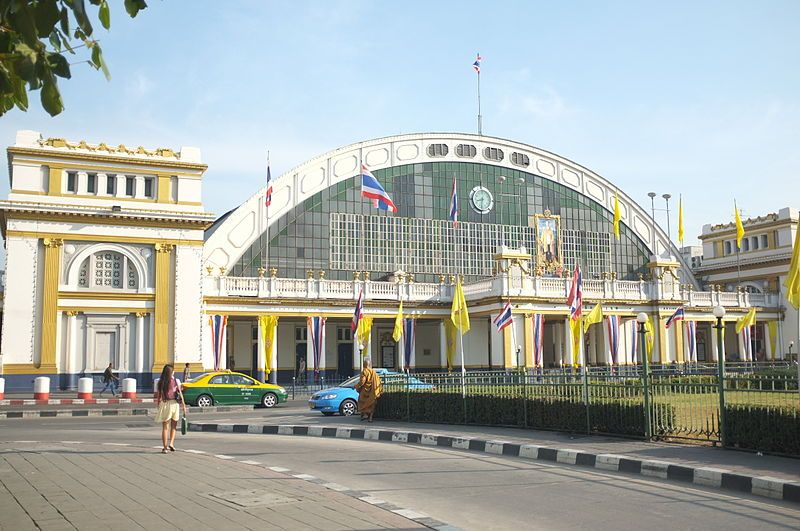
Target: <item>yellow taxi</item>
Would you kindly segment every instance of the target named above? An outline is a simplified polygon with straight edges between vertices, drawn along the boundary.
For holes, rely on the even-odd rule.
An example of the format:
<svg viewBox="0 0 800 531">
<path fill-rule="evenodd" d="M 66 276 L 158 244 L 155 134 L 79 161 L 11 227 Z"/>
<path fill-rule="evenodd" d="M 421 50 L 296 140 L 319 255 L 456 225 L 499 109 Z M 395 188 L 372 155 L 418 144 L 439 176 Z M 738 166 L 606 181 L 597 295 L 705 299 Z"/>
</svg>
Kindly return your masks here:
<svg viewBox="0 0 800 531">
<path fill-rule="evenodd" d="M 203 407 L 217 405 L 242 404 L 260 405 L 267 408 L 271 408 L 280 403 L 286 402 L 288 396 L 285 389 L 277 385 L 260 382 L 244 374 L 230 371 L 208 372 L 182 383 L 182 391 L 187 404 Z"/>
</svg>

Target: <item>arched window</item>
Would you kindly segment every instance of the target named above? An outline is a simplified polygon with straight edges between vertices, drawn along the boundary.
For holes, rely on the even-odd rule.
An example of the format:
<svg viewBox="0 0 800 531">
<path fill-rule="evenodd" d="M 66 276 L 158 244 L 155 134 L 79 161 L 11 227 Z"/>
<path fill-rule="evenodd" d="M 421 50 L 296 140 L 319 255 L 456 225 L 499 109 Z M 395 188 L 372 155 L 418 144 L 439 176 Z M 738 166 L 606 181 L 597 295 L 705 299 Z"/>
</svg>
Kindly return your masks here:
<svg viewBox="0 0 800 531">
<path fill-rule="evenodd" d="M 139 281 L 135 267 L 127 257 L 120 253 L 112 251 L 102 251 L 93 254 L 85 259 L 80 268 L 78 279 L 78 287 L 83 289 L 98 290 L 134 290 L 138 288 Z"/>
</svg>

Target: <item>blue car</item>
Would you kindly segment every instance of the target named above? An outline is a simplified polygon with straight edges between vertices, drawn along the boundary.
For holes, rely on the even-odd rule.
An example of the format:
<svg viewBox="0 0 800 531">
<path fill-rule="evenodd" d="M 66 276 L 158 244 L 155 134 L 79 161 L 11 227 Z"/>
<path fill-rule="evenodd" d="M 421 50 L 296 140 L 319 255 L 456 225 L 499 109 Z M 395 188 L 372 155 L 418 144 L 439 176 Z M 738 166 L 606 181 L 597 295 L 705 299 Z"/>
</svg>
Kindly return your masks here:
<svg viewBox="0 0 800 531">
<path fill-rule="evenodd" d="M 309 409 L 319 411 L 324 415 L 329 416 L 338 412 L 344 416 L 350 416 L 358 412 L 358 392 L 354 389 L 361 376 L 354 376 L 338 386 L 325 389 L 314 393 L 309 400 Z M 424 382 L 412 376 L 407 377 L 405 374 L 376 367 L 375 371 L 380 377 L 383 384 L 408 383 L 408 389 L 433 389 L 433 385 Z"/>
</svg>

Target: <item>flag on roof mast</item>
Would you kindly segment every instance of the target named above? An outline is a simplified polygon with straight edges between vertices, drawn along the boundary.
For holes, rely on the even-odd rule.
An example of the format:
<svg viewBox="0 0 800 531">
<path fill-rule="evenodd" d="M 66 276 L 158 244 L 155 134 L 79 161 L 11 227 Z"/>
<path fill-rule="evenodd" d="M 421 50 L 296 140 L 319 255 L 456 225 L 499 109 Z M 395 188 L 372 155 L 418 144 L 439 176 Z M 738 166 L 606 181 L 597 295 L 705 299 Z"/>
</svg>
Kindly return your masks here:
<svg viewBox="0 0 800 531">
<path fill-rule="evenodd" d="M 265 206 L 268 207 L 270 206 L 272 201 L 273 187 L 273 180 L 271 176 L 270 166 L 268 160 L 267 173 L 266 185 L 265 202 Z"/>
<path fill-rule="evenodd" d="M 614 197 L 614 208 L 613 231 L 615 236 L 618 241 L 620 238 L 620 227 L 621 215 L 619 201 L 617 192 Z"/>
<path fill-rule="evenodd" d="M 737 248 L 741 250 L 741 242 L 745 234 L 745 230 L 743 226 L 741 218 L 738 208 L 735 201 L 735 218 L 736 234 L 736 238 Z"/>
<path fill-rule="evenodd" d="M 472 66 L 476 72 L 476 73 L 480 74 L 481 64 L 482 56 L 478 53 L 475 61 Z"/>
<path fill-rule="evenodd" d="M 388 194 L 378 181 L 365 165 L 361 164 L 361 171 L 362 182 L 361 187 L 361 195 L 373 200 L 376 207 L 382 210 L 386 210 L 395 213 L 397 212 L 397 208 Z"/>
<path fill-rule="evenodd" d="M 453 181 L 451 198 L 449 218 L 453 223 L 453 227 L 458 228 L 458 208 L 457 189 L 456 178 L 454 174 Z"/>
<path fill-rule="evenodd" d="M 683 245 L 684 239 L 684 220 L 682 202 L 682 196 L 679 195 L 679 199 L 678 222 L 678 239 L 681 245 Z"/>
</svg>

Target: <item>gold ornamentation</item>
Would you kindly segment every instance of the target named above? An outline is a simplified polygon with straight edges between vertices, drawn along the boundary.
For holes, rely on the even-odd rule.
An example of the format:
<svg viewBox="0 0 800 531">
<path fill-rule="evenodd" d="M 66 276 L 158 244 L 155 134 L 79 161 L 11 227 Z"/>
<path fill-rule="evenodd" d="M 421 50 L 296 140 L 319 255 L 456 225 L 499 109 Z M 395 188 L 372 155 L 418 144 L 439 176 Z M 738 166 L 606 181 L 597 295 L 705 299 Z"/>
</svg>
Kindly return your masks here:
<svg viewBox="0 0 800 531">
<path fill-rule="evenodd" d="M 208 276 L 211 276 L 213 272 L 214 268 L 214 267 L 209 265 L 209 266 L 206 267 L 206 269 Z"/>
<path fill-rule="evenodd" d="M 455 275 L 451 275 L 453 274 L 449 275 L 449 279 L 450 285 L 455 285 L 456 282 Z"/>
<path fill-rule="evenodd" d="M 135 315 L 138 318 L 143 318 L 148 316 L 149 314 L 149 312 L 136 312 Z"/>
<path fill-rule="evenodd" d="M 58 238 L 53 238 L 45 237 L 47 238 L 43 238 L 43 245 L 46 247 L 51 248 L 55 248 L 63 246 L 63 240 Z"/>
<path fill-rule="evenodd" d="M 441 285 L 445 283 L 446 278 L 444 274 L 440 274 L 439 277 L 439 284 Z"/>
<path fill-rule="evenodd" d="M 353 280 L 356 281 L 360 280 L 360 272 L 358 271 L 354 271 L 353 274 Z"/>
<path fill-rule="evenodd" d="M 273 279 L 277 277 L 277 275 L 278 269 L 273 267 L 273 268 L 270 269 L 270 274 Z"/>
<path fill-rule="evenodd" d="M 65 138 L 47 138 L 49 139 L 39 141 L 39 145 L 56 148 L 81 149 L 89 151 L 104 151 L 110 153 L 131 154 L 145 155 L 150 157 L 157 156 L 167 158 L 179 158 L 179 155 L 173 149 L 167 148 L 158 148 L 152 151 L 148 151 L 144 147 L 140 146 L 136 149 L 131 149 L 122 144 L 117 147 L 108 146 L 106 143 L 102 142 L 93 147 L 84 140 L 77 142 L 70 143 Z"/>
<path fill-rule="evenodd" d="M 259 267 L 257 270 L 259 278 L 264 278 L 265 274 L 267 270 L 263 267 Z"/>
<path fill-rule="evenodd" d="M 307 272 L 307 279 L 311 280 L 312 279 L 314 278 L 314 272 L 312 269 L 308 269 Z"/>
<path fill-rule="evenodd" d="M 220 270 L 220 275 L 224 275 L 226 273 L 227 269 L 226 267 L 222 266 L 218 269 Z"/>
<path fill-rule="evenodd" d="M 370 279 L 370 273 L 369 271 L 365 271 L 364 274 L 364 279 L 365 281 L 369 281 Z"/>
<path fill-rule="evenodd" d="M 319 270 L 319 278 L 320 280 L 324 280 L 325 278 L 326 272 L 323 270 Z"/>
<path fill-rule="evenodd" d="M 69 317 L 73 317 L 77 316 L 80 312 L 76 310 L 69 310 L 71 311 L 66 311 L 65 314 Z"/>
<path fill-rule="evenodd" d="M 557 274 L 557 271 L 563 267 L 561 241 L 561 218 L 557 215 L 551 215 L 550 209 L 546 209 L 543 215 L 538 214 L 534 215 L 534 226 L 536 234 L 536 263 L 543 267 L 544 272 Z"/>
<path fill-rule="evenodd" d="M 154 247 L 157 253 L 167 253 L 167 254 L 172 252 L 175 246 L 173 244 L 161 243 L 155 243 Z"/>
</svg>

